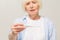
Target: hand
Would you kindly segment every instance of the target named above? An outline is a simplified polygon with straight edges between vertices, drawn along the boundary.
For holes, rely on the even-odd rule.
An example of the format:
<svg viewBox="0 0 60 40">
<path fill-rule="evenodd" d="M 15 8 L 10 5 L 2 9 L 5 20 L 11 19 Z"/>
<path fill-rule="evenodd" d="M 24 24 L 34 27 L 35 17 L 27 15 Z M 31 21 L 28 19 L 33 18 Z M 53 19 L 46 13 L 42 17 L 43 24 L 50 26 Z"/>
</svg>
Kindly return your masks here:
<svg viewBox="0 0 60 40">
<path fill-rule="evenodd" d="M 12 25 L 11 29 L 13 34 L 17 34 L 25 29 L 25 26 L 24 25 L 19 23 L 20 24 L 16 24 Z"/>
</svg>

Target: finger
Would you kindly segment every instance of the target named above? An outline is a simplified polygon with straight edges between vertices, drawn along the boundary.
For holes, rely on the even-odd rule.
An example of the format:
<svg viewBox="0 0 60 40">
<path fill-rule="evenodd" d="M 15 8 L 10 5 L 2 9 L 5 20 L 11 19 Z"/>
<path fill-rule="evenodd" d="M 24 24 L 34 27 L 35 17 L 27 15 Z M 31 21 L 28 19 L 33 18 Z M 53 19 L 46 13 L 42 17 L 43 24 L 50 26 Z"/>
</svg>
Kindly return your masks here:
<svg viewBox="0 0 60 40">
<path fill-rule="evenodd" d="M 12 29 L 13 32 L 19 32 L 25 29 L 26 28 L 22 28 L 18 29 Z"/>
<path fill-rule="evenodd" d="M 14 35 L 15 34 L 18 34 L 20 32 L 16 31 L 12 31 Z"/>
<path fill-rule="evenodd" d="M 20 24 L 16 24 L 12 25 L 16 27 L 17 26 L 23 26 L 25 25 L 18 23 Z"/>
<path fill-rule="evenodd" d="M 25 27 L 11 27 L 11 30 L 20 30 L 25 29 Z"/>
<path fill-rule="evenodd" d="M 11 29 L 18 28 L 25 28 L 25 26 L 20 26 L 14 27 L 15 26 L 11 27 Z"/>
</svg>

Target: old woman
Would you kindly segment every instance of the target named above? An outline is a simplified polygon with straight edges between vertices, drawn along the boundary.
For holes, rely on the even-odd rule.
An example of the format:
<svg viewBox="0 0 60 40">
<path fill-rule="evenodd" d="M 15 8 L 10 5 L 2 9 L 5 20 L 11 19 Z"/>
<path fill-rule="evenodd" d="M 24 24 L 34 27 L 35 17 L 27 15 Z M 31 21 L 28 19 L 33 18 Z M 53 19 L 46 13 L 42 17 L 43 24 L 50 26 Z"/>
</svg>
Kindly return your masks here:
<svg viewBox="0 0 60 40">
<path fill-rule="evenodd" d="M 42 7 L 41 1 L 39 0 L 22 0 L 24 1 L 22 5 L 24 6 L 24 10 L 26 11 L 28 15 L 25 16 L 21 18 L 19 18 L 15 20 L 13 25 L 11 27 L 11 32 L 9 34 L 9 40 L 55 40 L 55 28 L 52 22 L 53 21 L 51 21 L 47 18 L 40 15 L 38 14 L 40 14 L 39 11 Z"/>
</svg>

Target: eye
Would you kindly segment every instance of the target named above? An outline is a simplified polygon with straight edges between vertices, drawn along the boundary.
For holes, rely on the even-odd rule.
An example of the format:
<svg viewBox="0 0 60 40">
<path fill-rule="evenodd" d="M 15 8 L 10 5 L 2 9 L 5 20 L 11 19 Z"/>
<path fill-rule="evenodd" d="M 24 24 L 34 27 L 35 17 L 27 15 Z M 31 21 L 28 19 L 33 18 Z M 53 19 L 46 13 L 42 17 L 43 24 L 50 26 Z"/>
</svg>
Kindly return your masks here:
<svg viewBox="0 0 60 40">
<path fill-rule="evenodd" d="M 27 5 L 31 4 L 29 3 L 29 2 L 25 4 Z"/>
</svg>

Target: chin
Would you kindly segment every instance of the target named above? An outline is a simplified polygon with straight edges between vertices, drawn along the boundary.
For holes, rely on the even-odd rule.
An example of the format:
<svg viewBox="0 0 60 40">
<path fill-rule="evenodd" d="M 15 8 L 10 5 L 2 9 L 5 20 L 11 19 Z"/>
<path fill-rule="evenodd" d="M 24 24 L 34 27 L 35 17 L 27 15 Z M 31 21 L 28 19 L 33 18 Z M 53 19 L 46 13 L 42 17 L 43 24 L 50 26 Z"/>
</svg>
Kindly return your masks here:
<svg viewBox="0 0 60 40">
<path fill-rule="evenodd" d="M 36 12 L 31 12 L 28 14 L 32 15 L 36 15 L 38 13 Z"/>
<path fill-rule="evenodd" d="M 34 13 L 30 13 L 32 14 L 28 14 L 31 16 L 38 15 Z"/>
</svg>

